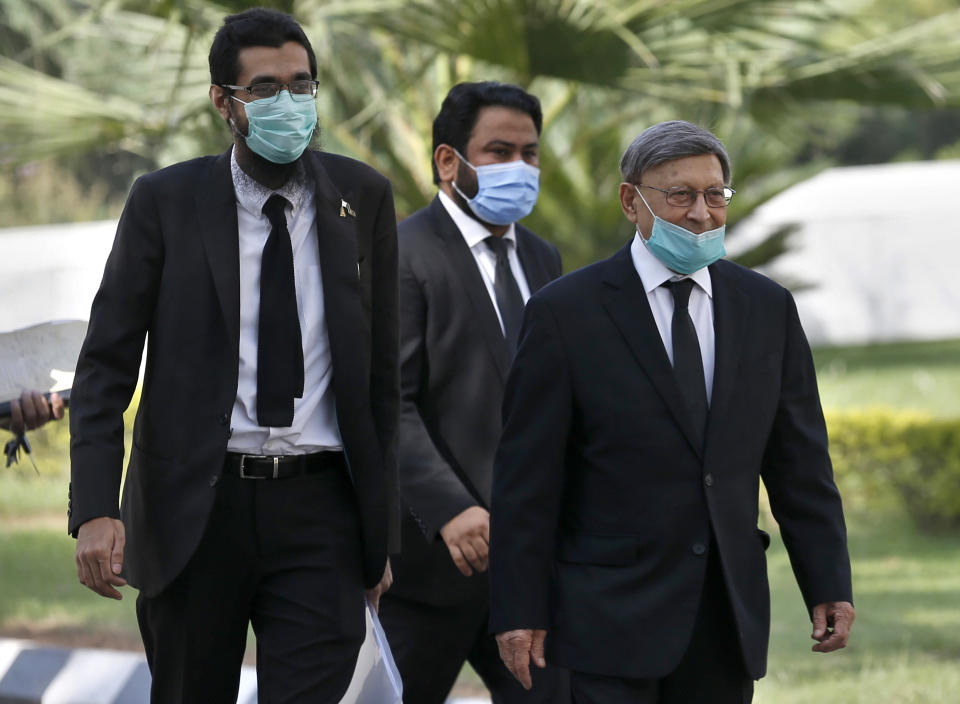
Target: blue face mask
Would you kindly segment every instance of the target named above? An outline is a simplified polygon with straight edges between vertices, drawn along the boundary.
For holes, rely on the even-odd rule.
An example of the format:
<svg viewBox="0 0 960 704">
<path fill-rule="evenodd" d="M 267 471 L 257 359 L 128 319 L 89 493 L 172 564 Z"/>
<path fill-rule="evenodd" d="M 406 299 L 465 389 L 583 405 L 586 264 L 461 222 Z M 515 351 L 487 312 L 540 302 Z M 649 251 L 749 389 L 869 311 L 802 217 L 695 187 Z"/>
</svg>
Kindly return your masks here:
<svg viewBox="0 0 960 704">
<path fill-rule="evenodd" d="M 317 122 L 316 106 L 314 100 L 294 101 L 287 90 L 282 90 L 275 102 L 267 98 L 244 103 L 238 99 L 233 98 L 244 104 L 249 127 L 245 140 L 247 145 L 253 152 L 274 163 L 285 164 L 295 161 L 309 145 Z"/>
<path fill-rule="evenodd" d="M 725 225 L 715 229 L 698 234 L 656 216 L 636 186 L 635 190 L 655 219 L 649 239 L 644 242 L 650 251 L 665 265 L 673 271 L 683 274 L 690 274 L 719 260 L 726 254 L 724 245 Z"/>
<path fill-rule="evenodd" d="M 475 167 L 454 149 L 458 157 L 477 174 L 478 190 L 474 198 L 468 198 L 453 181 L 452 186 L 467 202 L 472 212 L 483 222 L 494 225 L 508 225 L 530 214 L 537 200 L 539 188 L 539 169 L 521 160 L 504 163 L 485 165 Z"/>
</svg>

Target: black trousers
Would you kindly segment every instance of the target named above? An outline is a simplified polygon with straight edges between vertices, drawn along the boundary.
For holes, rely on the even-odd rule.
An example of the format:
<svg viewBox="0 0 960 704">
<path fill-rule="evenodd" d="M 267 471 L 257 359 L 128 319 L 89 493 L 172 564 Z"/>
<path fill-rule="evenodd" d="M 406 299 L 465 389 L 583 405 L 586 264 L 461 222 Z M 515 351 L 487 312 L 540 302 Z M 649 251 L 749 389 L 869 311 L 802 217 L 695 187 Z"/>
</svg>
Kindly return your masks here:
<svg viewBox="0 0 960 704">
<path fill-rule="evenodd" d="M 689 646 L 677 668 L 666 677 L 654 679 L 635 679 L 603 676 L 574 671 L 570 673 L 573 704 L 750 704 L 753 693 L 753 681 L 746 672 L 736 628 L 715 545 L 711 545 L 703 591 Z"/>
<path fill-rule="evenodd" d="M 153 680 L 151 698 L 153 704 L 236 704 L 240 671 L 249 623 L 253 624 L 257 640 L 258 695 L 260 704 L 337 703 L 348 687 L 365 631 L 365 619 L 358 515 L 353 491 L 345 468 L 280 480 L 246 480 L 225 474 L 219 481 L 214 506 L 202 541 L 184 571 L 159 596 L 137 599 L 137 615 Z"/>
<path fill-rule="evenodd" d="M 494 637 L 488 634 L 488 590 L 484 589 L 470 600 L 450 606 L 436 606 L 399 598 L 388 593 L 381 598 L 380 617 L 403 682 L 405 704 L 444 704 L 464 663 L 468 661 L 481 678 L 491 694 L 493 704 L 564 704 L 570 700 L 568 678 L 565 670 L 548 666 L 544 671 L 532 665 L 533 690 L 525 691 L 502 663 Z"/>
</svg>

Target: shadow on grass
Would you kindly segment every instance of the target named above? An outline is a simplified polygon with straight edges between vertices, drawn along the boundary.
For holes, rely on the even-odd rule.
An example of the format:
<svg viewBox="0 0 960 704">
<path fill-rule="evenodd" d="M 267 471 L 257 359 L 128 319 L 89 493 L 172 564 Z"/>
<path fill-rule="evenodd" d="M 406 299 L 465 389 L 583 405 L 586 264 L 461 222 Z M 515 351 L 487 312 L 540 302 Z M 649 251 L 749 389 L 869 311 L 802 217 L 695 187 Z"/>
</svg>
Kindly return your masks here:
<svg viewBox="0 0 960 704">
<path fill-rule="evenodd" d="M 919 533 L 904 518 L 857 516 L 852 519 L 849 535 L 857 616 L 850 643 L 845 650 L 826 655 L 809 652 L 813 642 L 809 637 L 811 627 L 782 544 L 777 539 L 768 554 L 772 596 L 772 629 L 768 677 L 758 685 L 756 704 L 797 704 L 821 700 L 871 704 L 938 703 L 956 701 L 960 686 L 960 670 L 955 666 L 960 654 L 960 543 L 955 536 L 929 536 Z"/>
</svg>

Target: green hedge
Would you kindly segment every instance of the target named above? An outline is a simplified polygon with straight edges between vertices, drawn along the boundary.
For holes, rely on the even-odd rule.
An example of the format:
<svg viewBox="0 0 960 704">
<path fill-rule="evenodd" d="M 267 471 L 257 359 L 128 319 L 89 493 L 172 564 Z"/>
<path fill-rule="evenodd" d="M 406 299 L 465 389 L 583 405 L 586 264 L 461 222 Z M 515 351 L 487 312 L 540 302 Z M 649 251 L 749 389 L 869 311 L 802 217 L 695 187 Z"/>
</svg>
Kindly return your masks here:
<svg viewBox="0 0 960 704">
<path fill-rule="evenodd" d="M 899 501 L 919 527 L 926 530 L 950 530 L 960 528 L 960 419 L 942 420 L 919 413 L 880 409 L 827 413 L 831 455 L 838 484 L 846 502 L 857 508 L 882 508 L 888 501 Z"/>
</svg>

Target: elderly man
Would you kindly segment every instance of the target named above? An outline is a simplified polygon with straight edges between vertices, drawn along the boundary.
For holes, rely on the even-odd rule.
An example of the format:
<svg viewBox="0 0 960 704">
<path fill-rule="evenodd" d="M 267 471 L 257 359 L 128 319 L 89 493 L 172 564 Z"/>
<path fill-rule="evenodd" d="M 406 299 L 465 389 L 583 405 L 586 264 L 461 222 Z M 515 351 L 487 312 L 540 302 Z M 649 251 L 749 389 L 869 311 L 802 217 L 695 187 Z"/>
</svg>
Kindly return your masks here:
<svg viewBox="0 0 960 704">
<path fill-rule="evenodd" d="M 546 660 L 570 668 L 575 703 L 749 703 L 754 680 L 764 676 L 769 629 L 769 600 L 764 551 L 770 537 L 757 527 L 759 479 L 763 479 L 813 625 L 814 651 L 829 652 L 845 646 L 854 616 L 842 505 L 833 477 L 811 355 L 790 293 L 765 277 L 722 260 L 726 207 L 732 195 L 729 158 L 716 136 L 688 122 L 672 121 L 650 127 L 631 144 L 621 160 L 620 204 L 637 235 L 613 257 L 557 280 L 531 298 L 505 399 L 505 427 L 495 466 L 491 531 L 492 627 L 505 662 L 523 684 L 529 685 L 529 660 L 542 667 Z"/>
</svg>

